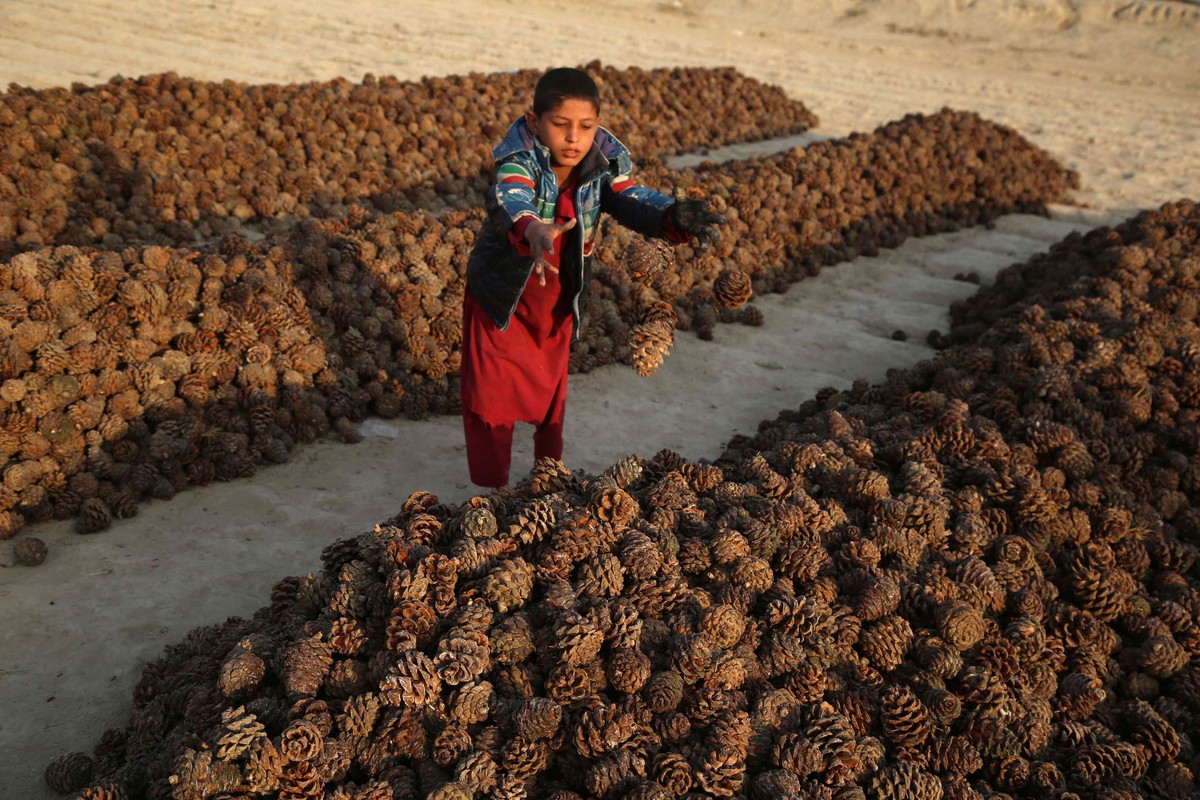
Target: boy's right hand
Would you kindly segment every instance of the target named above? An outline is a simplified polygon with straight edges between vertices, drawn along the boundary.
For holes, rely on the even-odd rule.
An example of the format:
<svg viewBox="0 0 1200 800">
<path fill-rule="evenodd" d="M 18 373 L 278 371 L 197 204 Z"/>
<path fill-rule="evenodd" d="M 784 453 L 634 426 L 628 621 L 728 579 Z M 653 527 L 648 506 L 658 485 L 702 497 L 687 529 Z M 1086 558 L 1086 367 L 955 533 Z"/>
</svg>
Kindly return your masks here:
<svg viewBox="0 0 1200 800">
<path fill-rule="evenodd" d="M 525 238 L 530 247 L 533 258 L 534 270 L 538 277 L 539 285 L 545 287 L 545 270 L 548 269 L 557 274 L 559 270 L 545 262 L 545 255 L 555 253 L 555 243 L 561 235 L 575 226 L 576 222 L 574 218 L 563 224 L 546 223 L 536 220 L 530 222 L 525 229 Z"/>
</svg>

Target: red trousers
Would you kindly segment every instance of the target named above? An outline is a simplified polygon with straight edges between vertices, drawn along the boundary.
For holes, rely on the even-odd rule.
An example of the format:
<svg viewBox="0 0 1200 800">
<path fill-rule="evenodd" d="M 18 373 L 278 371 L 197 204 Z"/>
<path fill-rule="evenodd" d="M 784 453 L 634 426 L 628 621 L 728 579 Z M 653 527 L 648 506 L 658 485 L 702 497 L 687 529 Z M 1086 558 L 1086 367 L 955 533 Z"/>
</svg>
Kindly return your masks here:
<svg viewBox="0 0 1200 800">
<path fill-rule="evenodd" d="M 464 408 L 463 418 L 468 465 L 471 482 L 481 487 L 496 488 L 507 485 L 509 480 L 514 423 L 489 424 L 476 414 Z M 554 404 L 546 419 L 535 427 L 534 440 L 534 459 L 545 457 L 561 459 L 563 450 L 563 423 L 565 403 Z"/>
</svg>

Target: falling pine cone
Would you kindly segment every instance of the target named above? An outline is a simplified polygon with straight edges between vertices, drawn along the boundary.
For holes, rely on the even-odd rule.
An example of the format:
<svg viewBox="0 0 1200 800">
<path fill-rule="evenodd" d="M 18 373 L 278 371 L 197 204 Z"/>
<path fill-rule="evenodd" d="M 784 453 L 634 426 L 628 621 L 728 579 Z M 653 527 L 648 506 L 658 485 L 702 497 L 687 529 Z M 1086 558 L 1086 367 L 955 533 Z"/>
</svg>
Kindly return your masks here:
<svg viewBox="0 0 1200 800">
<path fill-rule="evenodd" d="M 633 365 L 638 374 L 643 377 L 649 377 L 660 367 L 673 344 L 674 325 L 663 320 L 647 324 L 640 324 L 633 327 L 630 332 L 630 343 Z"/>
<path fill-rule="evenodd" d="M 47 553 L 47 546 L 41 539 L 34 537 L 23 537 L 15 542 L 13 548 L 14 555 L 18 563 L 28 566 L 38 566 L 45 560 Z"/>
<path fill-rule="evenodd" d="M 665 241 L 661 239 L 648 239 L 639 237 L 633 240 L 627 249 L 625 263 L 630 276 L 639 280 L 651 279 L 663 270 L 673 266 L 675 262 L 675 254 L 673 248 Z"/>
<path fill-rule="evenodd" d="M 749 275 L 739 269 L 725 269 L 716 277 L 712 288 L 713 296 L 717 303 L 724 308 L 733 309 L 740 307 L 750 299 L 753 293 L 752 283 Z"/>
</svg>

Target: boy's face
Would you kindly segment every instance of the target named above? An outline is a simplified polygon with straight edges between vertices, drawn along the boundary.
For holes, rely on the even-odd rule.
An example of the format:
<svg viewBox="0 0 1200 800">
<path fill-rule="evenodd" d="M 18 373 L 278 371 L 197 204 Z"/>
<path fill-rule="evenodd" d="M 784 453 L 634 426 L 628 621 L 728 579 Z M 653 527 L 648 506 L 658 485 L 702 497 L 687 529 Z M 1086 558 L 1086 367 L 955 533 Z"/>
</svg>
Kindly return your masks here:
<svg viewBox="0 0 1200 800">
<path fill-rule="evenodd" d="M 595 106 L 588 100 L 576 99 L 566 99 L 557 107 L 538 116 L 531 110 L 526 112 L 526 123 L 536 134 L 540 142 L 550 150 L 553 167 L 574 167 L 584 158 L 594 141 L 600 121 L 600 116 Z"/>
</svg>

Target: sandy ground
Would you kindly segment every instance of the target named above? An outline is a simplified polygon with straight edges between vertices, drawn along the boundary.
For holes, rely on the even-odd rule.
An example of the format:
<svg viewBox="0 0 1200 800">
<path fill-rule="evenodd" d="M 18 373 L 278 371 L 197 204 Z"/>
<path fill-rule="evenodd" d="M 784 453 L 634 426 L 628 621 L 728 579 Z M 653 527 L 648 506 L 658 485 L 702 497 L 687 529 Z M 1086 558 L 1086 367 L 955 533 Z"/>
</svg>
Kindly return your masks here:
<svg viewBox="0 0 1200 800">
<path fill-rule="evenodd" d="M 513 0 L 425 3 L 361 0 L 317 4 L 288 1 L 5 0 L 0 6 L 0 83 L 49 86 L 168 71 L 205 79 L 286 82 L 391 74 L 402 78 L 601 61 L 618 66 L 727 65 L 783 87 L 820 115 L 819 136 L 842 136 L 914 112 L 968 108 L 1016 129 L 1083 175 L 1078 207 L 1055 208 L 1051 219 L 1013 215 L 996 226 L 923 239 L 822 273 L 782 296 L 760 297 L 765 327 L 719 326 L 713 343 L 683 333 L 666 365 L 647 380 L 620 366 L 573 378 L 565 460 L 573 467 L 597 472 L 628 452 L 649 456 L 666 446 L 692 458 L 716 456 L 729 436 L 802 401 L 823 386 L 844 386 L 929 356 L 924 333 L 947 326 L 947 305 L 975 288 L 952 277 L 973 270 L 985 279 L 1066 235 L 1183 197 L 1200 198 L 1200 5 L 1181 2 L 1074 2 L 1067 0 L 776 1 L 704 0 L 517 3 Z M 368 420 L 358 446 L 324 443 L 300 449 L 289 464 L 263 469 L 254 478 L 183 493 L 168 503 L 152 502 L 102 535 L 79 536 L 65 523 L 28 530 L 48 542 L 51 556 L 37 569 L 14 567 L 7 545 L 0 557 L 0 797 L 52 797 L 39 778 L 47 761 L 67 750 L 89 751 L 104 728 L 125 723 L 139 667 L 194 626 L 254 612 L 278 578 L 318 568 L 322 544 L 367 530 L 418 488 L 455 502 L 470 497 L 458 419 L 439 418 L 421 422 Z M 533 459 L 526 429 L 516 449 L 514 470 L 527 470 Z M 907 343 L 890 339 L 898 328 L 911 335 Z"/>
</svg>

